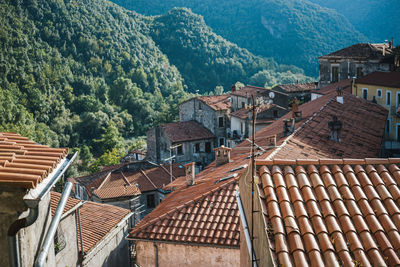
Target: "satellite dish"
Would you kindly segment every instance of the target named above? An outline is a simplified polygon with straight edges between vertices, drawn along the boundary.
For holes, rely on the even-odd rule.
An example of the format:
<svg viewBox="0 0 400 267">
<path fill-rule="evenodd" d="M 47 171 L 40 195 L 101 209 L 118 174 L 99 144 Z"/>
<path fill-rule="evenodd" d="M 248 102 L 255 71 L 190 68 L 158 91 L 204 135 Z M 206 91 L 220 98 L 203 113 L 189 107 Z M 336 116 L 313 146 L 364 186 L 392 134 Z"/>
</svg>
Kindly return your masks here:
<svg viewBox="0 0 400 267">
<path fill-rule="evenodd" d="M 272 100 L 273 99 L 275 95 L 274 92 L 270 91 L 272 92 L 269 92 L 269 96 Z"/>
</svg>

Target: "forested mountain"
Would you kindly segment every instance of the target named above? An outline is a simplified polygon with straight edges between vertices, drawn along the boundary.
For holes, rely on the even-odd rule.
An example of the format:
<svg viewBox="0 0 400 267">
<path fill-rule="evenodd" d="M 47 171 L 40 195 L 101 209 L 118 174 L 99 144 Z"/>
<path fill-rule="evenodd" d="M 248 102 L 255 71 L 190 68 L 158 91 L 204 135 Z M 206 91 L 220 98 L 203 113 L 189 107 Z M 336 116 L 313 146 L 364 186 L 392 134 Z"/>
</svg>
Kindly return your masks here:
<svg viewBox="0 0 400 267">
<path fill-rule="evenodd" d="M 187 7 L 197 14 L 203 15 L 206 23 L 218 34 L 257 55 L 269 57 L 282 64 L 292 64 L 304 69 L 308 75 L 317 76 L 317 57 L 360 41 L 366 41 L 365 37 L 356 30 L 346 18 L 333 10 L 321 7 L 306 0 L 224 0 L 218 1 L 206 0 L 112 0 L 116 3 L 126 8 L 148 15 L 158 15 L 163 14 L 174 7 Z"/>
<path fill-rule="evenodd" d="M 197 90 L 203 93 L 214 90 L 217 85 L 229 86 L 237 81 L 246 82 L 253 81 L 260 85 L 305 78 L 300 70 L 294 67 L 277 65 L 274 61 L 257 57 L 217 36 L 206 26 L 201 18 L 185 10 L 175 10 L 162 17 L 146 17 L 124 9 L 110 2 L 101 0 L 8 0 L 0 2 L 0 131 L 16 131 L 38 142 L 55 146 L 80 147 L 88 162 L 92 152 L 96 157 L 121 145 L 123 139 L 127 140 L 144 134 L 151 127 L 160 123 L 176 120 L 178 103 Z M 182 69 L 184 80 L 180 72 L 171 62 Z"/>
<path fill-rule="evenodd" d="M 395 38 L 395 44 L 400 44 L 400 1 L 396 0 L 354 0 L 350 1 L 346 0 L 309 0 L 322 6 L 334 9 L 338 12 L 346 17 L 355 27 L 359 31 L 368 37 L 371 42 L 382 42 L 386 39 L 389 40 L 393 37 Z"/>
</svg>

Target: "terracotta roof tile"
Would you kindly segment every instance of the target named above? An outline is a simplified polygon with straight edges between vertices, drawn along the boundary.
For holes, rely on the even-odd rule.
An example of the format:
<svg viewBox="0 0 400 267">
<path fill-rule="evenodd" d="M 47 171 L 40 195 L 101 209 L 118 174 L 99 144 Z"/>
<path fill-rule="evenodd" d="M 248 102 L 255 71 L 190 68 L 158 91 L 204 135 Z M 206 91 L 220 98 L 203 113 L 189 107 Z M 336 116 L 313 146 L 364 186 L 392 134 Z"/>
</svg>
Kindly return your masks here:
<svg viewBox="0 0 400 267">
<path fill-rule="evenodd" d="M 246 86 L 239 89 L 231 93 L 231 95 L 233 95 L 245 97 L 246 96 L 246 92 L 249 97 L 257 95 L 263 92 L 265 92 L 269 90 L 270 89 L 262 88 L 264 87 L 259 87 L 247 85 Z"/>
<path fill-rule="evenodd" d="M 215 110 L 229 110 L 231 106 L 231 102 L 229 101 L 230 95 L 231 94 L 223 94 L 225 95 L 211 96 L 205 96 L 197 97 L 197 98 L 210 107 Z"/>
<path fill-rule="evenodd" d="M 265 215 L 271 223 L 274 231 L 272 235 L 267 231 L 270 241 L 277 248 L 286 248 L 282 249 L 271 250 L 277 265 L 293 264 L 300 266 L 307 266 L 310 262 L 322 266 L 344 264 L 345 266 L 357 263 L 363 266 L 396 266 L 400 265 L 399 250 L 400 243 L 399 226 L 400 204 L 395 201 L 393 195 L 397 194 L 398 184 L 393 176 L 399 169 L 399 165 L 389 164 L 385 166 L 378 164 L 369 164 L 365 159 L 363 165 L 349 165 L 345 164 L 333 165 L 315 164 L 308 166 L 307 171 L 301 166 L 278 166 L 271 162 L 267 165 L 260 168 L 261 182 L 260 186 L 265 196 L 266 210 Z M 288 251 L 293 254 L 293 258 L 285 256 Z M 353 162 L 360 163 L 360 159 Z"/>
<path fill-rule="evenodd" d="M 311 83 L 298 83 L 288 84 L 278 85 L 273 88 L 274 90 L 278 90 L 278 88 L 279 88 L 287 93 L 303 92 L 307 91 L 311 91 L 315 89 L 315 83 L 313 82 Z"/>
<path fill-rule="evenodd" d="M 54 214 L 60 200 L 61 194 L 57 192 L 52 191 L 50 196 L 51 196 L 50 206 L 51 208 L 51 215 L 54 216 Z M 64 209 L 63 214 L 67 213 L 70 210 L 81 202 L 80 200 L 73 198 L 69 197 L 67 201 L 66 205 Z"/>
<path fill-rule="evenodd" d="M 60 148 L 49 148 L 48 146 L 37 144 L 27 138 L 15 133 L 0 132 L 0 185 L 7 185 L 21 187 L 29 189 L 33 188 L 47 176 L 68 153 L 68 149 Z"/>
<path fill-rule="evenodd" d="M 382 55 L 383 44 L 358 43 L 342 49 L 323 56 L 319 57 L 319 59 L 344 58 L 349 58 L 358 60 L 377 59 L 383 59 L 385 56 Z M 391 51 L 386 43 L 385 47 L 386 49 L 386 56 L 391 56 Z"/>
<path fill-rule="evenodd" d="M 389 87 L 400 88 L 400 73 L 399 71 L 391 72 L 379 72 L 377 71 L 357 79 L 355 83 L 361 84 L 374 85 L 385 86 Z"/>
<path fill-rule="evenodd" d="M 211 139 L 215 137 L 209 130 L 203 127 L 195 121 L 188 121 L 184 122 L 181 122 L 162 124 L 161 127 L 164 131 L 165 134 L 172 143 L 190 141 L 204 139 Z"/>
</svg>

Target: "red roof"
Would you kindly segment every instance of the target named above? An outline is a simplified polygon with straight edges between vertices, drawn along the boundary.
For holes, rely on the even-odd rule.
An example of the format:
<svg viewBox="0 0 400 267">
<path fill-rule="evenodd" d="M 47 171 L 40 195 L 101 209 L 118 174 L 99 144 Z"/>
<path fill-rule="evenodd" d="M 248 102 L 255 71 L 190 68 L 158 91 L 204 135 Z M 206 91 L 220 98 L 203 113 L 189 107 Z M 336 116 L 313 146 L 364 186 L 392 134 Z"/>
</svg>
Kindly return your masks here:
<svg viewBox="0 0 400 267">
<path fill-rule="evenodd" d="M 82 231 L 83 249 L 85 254 L 87 254 L 112 230 L 125 218 L 129 215 L 130 211 L 129 210 L 111 205 L 97 203 L 89 201 L 85 201 L 80 209 L 81 227 Z M 55 211 L 55 210 L 59 202 L 61 194 L 55 192 L 51 192 L 51 211 L 53 216 Z M 76 199 L 69 197 L 63 213 L 65 213 L 72 208 L 77 205 L 80 201 Z M 78 246 L 80 250 L 80 240 L 78 237 Z M 77 226 L 77 236 L 79 236 L 79 230 Z"/>
<path fill-rule="evenodd" d="M 315 83 L 313 82 L 311 83 L 298 83 L 290 84 L 278 85 L 273 88 L 275 90 L 277 90 L 277 87 L 280 88 L 288 93 L 302 92 L 307 91 L 311 91 L 315 89 Z"/>
<path fill-rule="evenodd" d="M 270 90 L 262 87 L 259 87 L 247 85 L 246 86 L 236 90 L 230 94 L 233 95 L 245 97 L 247 92 L 247 95 L 250 97 L 254 95 L 254 96 L 266 91 Z"/>
<path fill-rule="evenodd" d="M 375 85 L 388 87 L 399 88 L 400 88 L 400 73 L 399 71 L 393 72 L 378 72 L 378 71 L 370 74 L 357 79 L 355 83 L 362 84 Z"/>
<path fill-rule="evenodd" d="M 272 258 L 277 266 L 346 266 L 400 266 L 400 236 L 400 159 L 368 159 L 364 160 L 317 160 L 313 162 L 296 162 L 272 161 L 261 167 L 259 173 L 262 180 L 259 185 L 261 212 L 255 213 L 263 217 L 265 233 L 269 239 Z"/>
<path fill-rule="evenodd" d="M 335 83 L 328 84 L 328 85 L 321 88 L 313 91 L 313 93 L 321 94 L 322 95 L 334 93 L 338 88 L 342 88 L 345 91 L 351 94 L 352 92 L 352 79 L 346 79 Z"/>
<path fill-rule="evenodd" d="M 211 96 L 205 96 L 197 97 L 197 98 L 210 107 L 215 110 L 229 110 L 231 106 L 231 102 L 229 101 L 230 95 L 231 94 L 223 94 L 225 95 Z"/>
<path fill-rule="evenodd" d="M 319 57 L 319 59 L 330 59 L 345 58 L 349 58 L 357 60 L 368 60 L 366 59 L 378 60 L 383 59 L 386 55 L 386 57 L 391 56 L 392 53 L 387 44 L 383 45 L 383 44 L 358 43 L 353 45 L 331 53 L 330 54 Z M 383 56 L 383 47 L 385 47 L 385 56 Z"/>
<path fill-rule="evenodd" d="M 237 117 L 241 119 L 248 119 L 249 117 L 249 112 L 251 112 L 250 110 L 245 108 L 241 108 L 241 109 L 235 111 L 231 113 L 231 116 Z M 264 107 L 257 110 L 257 114 L 261 114 L 261 113 L 270 109 L 274 107 L 281 109 L 286 110 L 286 109 L 280 106 L 275 104 L 270 104 L 272 105 L 267 105 Z M 260 120 L 258 119 L 257 119 L 256 123 Z"/>
<path fill-rule="evenodd" d="M 161 127 L 164 131 L 165 134 L 172 143 L 192 141 L 196 140 L 209 139 L 215 138 L 215 136 L 207 129 L 203 127 L 198 123 L 194 121 L 186 121 L 184 122 L 179 122 L 163 124 L 162 123 Z"/>
<path fill-rule="evenodd" d="M 37 144 L 27 138 L 15 133 L 0 132 L 0 185 L 15 186 L 30 189 L 35 188 L 37 184 L 47 177 L 63 158 L 67 156 L 68 152 L 68 148 L 50 148 L 49 146 Z"/>
</svg>

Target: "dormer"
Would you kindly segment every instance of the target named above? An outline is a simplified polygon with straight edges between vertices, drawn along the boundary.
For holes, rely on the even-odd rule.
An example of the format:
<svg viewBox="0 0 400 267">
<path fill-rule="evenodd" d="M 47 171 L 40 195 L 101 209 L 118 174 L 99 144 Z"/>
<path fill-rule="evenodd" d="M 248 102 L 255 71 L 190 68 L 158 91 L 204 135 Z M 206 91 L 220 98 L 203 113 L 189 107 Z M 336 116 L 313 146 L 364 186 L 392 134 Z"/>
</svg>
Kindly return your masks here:
<svg viewBox="0 0 400 267">
<path fill-rule="evenodd" d="M 230 156 L 231 148 L 226 147 L 222 145 L 222 146 L 219 147 L 214 149 L 215 153 L 216 162 L 216 166 L 219 166 L 230 162 Z"/>
</svg>

